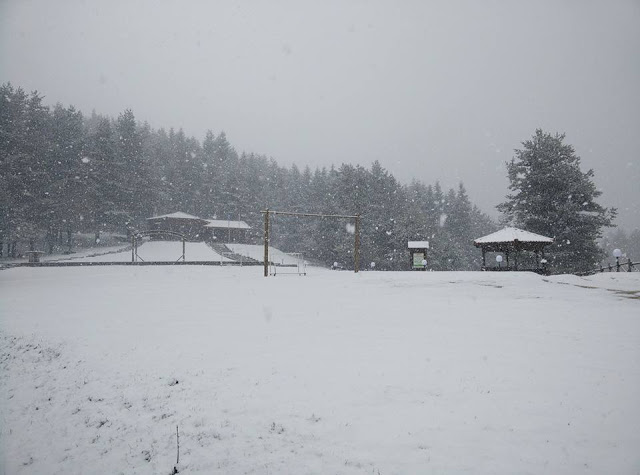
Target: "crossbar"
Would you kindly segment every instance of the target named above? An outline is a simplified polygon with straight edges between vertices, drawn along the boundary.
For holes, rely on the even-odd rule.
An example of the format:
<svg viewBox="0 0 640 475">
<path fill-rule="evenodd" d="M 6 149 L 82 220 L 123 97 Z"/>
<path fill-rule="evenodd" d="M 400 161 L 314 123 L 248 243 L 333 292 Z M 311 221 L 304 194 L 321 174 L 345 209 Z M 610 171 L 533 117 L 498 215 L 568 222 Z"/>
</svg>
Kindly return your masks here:
<svg viewBox="0 0 640 475">
<path fill-rule="evenodd" d="M 359 217 L 356 215 L 348 215 L 326 214 L 308 213 L 288 212 L 278 211 L 264 210 L 266 211 L 261 211 L 262 215 L 268 213 L 274 215 L 302 216 L 307 217 L 323 217 L 336 218 L 355 219 Z"/>
</svg>

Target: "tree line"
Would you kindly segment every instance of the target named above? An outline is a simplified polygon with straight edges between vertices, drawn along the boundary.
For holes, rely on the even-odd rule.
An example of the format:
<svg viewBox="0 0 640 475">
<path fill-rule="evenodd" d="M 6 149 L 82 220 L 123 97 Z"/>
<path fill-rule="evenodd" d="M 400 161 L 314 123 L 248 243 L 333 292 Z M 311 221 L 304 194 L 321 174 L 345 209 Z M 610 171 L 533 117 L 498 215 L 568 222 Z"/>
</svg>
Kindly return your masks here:
<svg viewBox="0 0 640 475">
<path fill-rule="evenodd" d="M 419 181 L 403 185 L 377 161 L 369 168 L 349 164 L 316 169 L 280 166 L 274 159 L 256 153 L 237 153 L 223 133 L 207 132 L 202 141 L 186 135 L 183 130 L 152 129 L 147 123 L 139 123 L 131 110 L 125 110 L 115 119 L 94 113 L 86 117 L 72 106 L 47 107 L 38 91 L 28 93 L 7 83 L 0 87 L 0 239 L 4 255 L 16 255 L 24 250 L 37 248 L 52 252 L 72 244 L 74 234 L 80 232 L 120 232 L 144 228 L 144 219 L 153 215 L 181 211 L 205 218 L 244 220 L 251 225 L 259 240 L 262 224 L 260 211 L 266 208 L 301 212 L 362 215 L 361 255 L 364 265 L 375 262 L 377 270 L 407 269 L 408 263 L 407 240 L 428 240 L 431 244 L 428 266 L 435 270 L 470 270 L 479 268 L 481 257 L 471 241 L 496 229 L 496 224 L 472 203 L 462 183 L 455 189 L 443 190 L 437 181 L 428 185 Z M 302 252 L 307 257 L 328 265 L 336 261 L 350 265 L 353 251 L 353 230 L 347 222 L 323 218 L 279 217 L 272 221 L 272 243 L 286 251 Z"/>
</svg>

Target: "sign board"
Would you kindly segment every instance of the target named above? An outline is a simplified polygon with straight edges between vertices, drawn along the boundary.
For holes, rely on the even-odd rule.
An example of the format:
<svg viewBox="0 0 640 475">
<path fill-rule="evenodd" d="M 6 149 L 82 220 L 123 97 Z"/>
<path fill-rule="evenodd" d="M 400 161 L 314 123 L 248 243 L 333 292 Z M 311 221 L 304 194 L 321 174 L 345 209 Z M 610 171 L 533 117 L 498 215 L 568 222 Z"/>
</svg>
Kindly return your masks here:
<svg viewBox="0 0 640 475">
<path fill-rule="evenodd" d="M 423 260 L 425 259 L 425 254 L 422 252 L 414 252 L 413 254 L 412 252 L 413 262 L 413 268 L 420 268 L 420 269 L 424 268 Z"/>
</svg>

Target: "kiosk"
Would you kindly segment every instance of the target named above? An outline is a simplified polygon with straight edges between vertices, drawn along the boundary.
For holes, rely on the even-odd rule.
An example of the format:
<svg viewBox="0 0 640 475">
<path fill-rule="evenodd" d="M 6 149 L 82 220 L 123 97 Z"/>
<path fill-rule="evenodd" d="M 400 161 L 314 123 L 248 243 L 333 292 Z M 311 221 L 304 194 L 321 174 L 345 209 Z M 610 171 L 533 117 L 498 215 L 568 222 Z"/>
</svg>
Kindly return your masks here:
<svg viewBox="0 0 640 475">
<path fill-rule="evenodd" d="M 419 270 L 426 271 L 427 267 L 427 252 L 429 248 L 429 241 L 409 241 L 408 246 L 410 258 L 409 257 L 410 270 Z"/>
</svg>

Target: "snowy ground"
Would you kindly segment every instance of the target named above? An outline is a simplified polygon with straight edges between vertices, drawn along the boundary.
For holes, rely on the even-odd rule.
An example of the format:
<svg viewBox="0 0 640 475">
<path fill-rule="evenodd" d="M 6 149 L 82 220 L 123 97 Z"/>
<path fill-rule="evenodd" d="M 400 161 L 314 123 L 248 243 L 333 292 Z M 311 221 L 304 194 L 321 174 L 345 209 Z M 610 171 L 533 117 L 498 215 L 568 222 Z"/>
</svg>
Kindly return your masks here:
<svg viewBox="0 0 640 475">
<path fill-rule="evenodd" d="M 64 261 L 89 262 L 131 262 L 131 246 L 125 244 L 117 246 L 81 249 L 71 254 L 44 255 L 40 258 L 43 262 Z M 147 241 L 140 244 L 138 248 L 139 258 L 145 261 L 176 261 L 182 257 L 182 243 L 178 241 L 171 242 L 163 241 Z M 185 242 L 185 261 L 206 261 L 229 262 L 234 260 L 221 255 L 203 242 Z M 237 254 L 262 262 L 264 255 L 264 247 L 260 245 L 238 244 L 226 244 L 229 249 Z M 270 246 L 269 250 L 270 260 L 278 264 L 298 264 L 299 259 Z M 27 262 L 27 257 L 18 259 L 4 259 L 0 262 L 8 264 Z"/>
<path fill-rule="evenodd" d="M 147 241 L 138 246 L 138 253 L 139 259 L 146 261 L 174 261 L 181 260 L 182 254 L 182 242 L 176 241 L 172 242 L 166 241 Z M 217 253 L 204 242 L 185 242 L 185 261 L 214 261 L 229 262 L 231 260 Z M 131 250 L 129 246 L 129 249 L 122 252 L 103 255 L 95 255 L 91 257 L 80 258 L 79 261 L 124 262 L 131 262 Z"/>
<path fill-rule="evenodd" d="M 70 254 L 43 254 L 40 258 L 42 262 L 65 261 L 80 259 L 90 259 L 95 260 L 96 256 L 105 256 L 113 254 L 119 254 L 124 257 L 128 253 L 130 261 L 131 257 L 130 245 L 122 244 L 114 246 L 96 247 L 79 249 Z M 28 262 L 28 257 L 21 257 L 19 258 L 6 258 L 0 259 L 0 264 L 10 264 Z"/>
<path fill-rule="evenodd" d="M 264 246 L 262 245 L 239 244 L 235 243 L 231 243 L 226 246 L 235 253 L 251 258 L 260 262 L 264 262 Z M 283 252 L 276 248 L 269 246 L 269 260 L 277 264 L 298 265 L 300 260 L 299 258 Z"/>
<path fill-rule="evenodd" d="M 540 474 L 640 474 L 640 274 L 602 274 L 587 278 L 569 276 L 547 277 L 521 273 L 354 273 L 312 269 L 307 277 L 287 276 L 263 278 L 258 267 L 158 267 L 18 268 L 0 271 L 0 474 L 171 473 L 176 462 L 176 424 L 180 432 L 180 473 L 219 474 L 383 474 Z"/>
<path fill-rule="evenodd" d="M 43 255 L 41 259 L 44 263 L 56 261 L 61 262 L 69 261 L 78 262 L 131 262 L 131 245 L 121 245 L 110 247 L 101 247 L 78 250 L 72 254 Z M 176 261 L 182 258 L 182 241 L 147 241 L 141 243 L 138 248 L 139 259 L 146 261 Z M 185 242 L 185 261 L 210 261 L 229 262 L 233 260 L 222 256 L 216 252 L 204 242 Z M 26 258 L 3 261 L 5 263 L 27 262 Z"/>
</svg>

